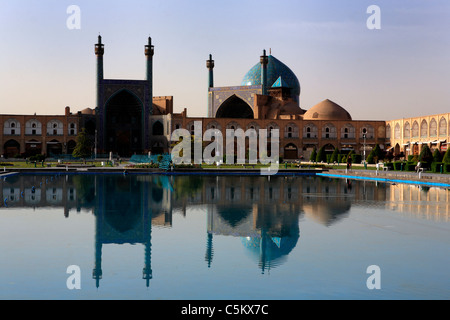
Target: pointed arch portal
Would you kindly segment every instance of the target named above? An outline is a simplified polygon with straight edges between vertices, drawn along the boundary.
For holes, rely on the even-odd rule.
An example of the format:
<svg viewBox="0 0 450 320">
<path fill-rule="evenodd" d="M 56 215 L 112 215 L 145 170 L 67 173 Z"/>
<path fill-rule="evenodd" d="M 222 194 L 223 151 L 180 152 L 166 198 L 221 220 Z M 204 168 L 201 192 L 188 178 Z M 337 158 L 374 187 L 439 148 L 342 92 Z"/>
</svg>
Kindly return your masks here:
<svg viewBox="0 0 450 320">
<path fill-rule="evenodd" d="M 128 157 L 134 154 L 140 154 L 144 151 L 143 142 L 143 131 L 144 127 L 143 122 L 143 102 L 128 90 L 122 90 L 116 94 L 106 103 L 105 110 L 105 127 L 106 139 L 105 143 L 107 151 L 111 151 L 123 157 Z"/>
<path fill-rule="evenodd" d="M 254 119 L 254 114 L 252 108 L 243 100 L 235 95 L 233 95 L 225 101 L 222 104 L 219 108 L 216 113 L 216 118 L 231 118 L 250 119 Z"/>
</svg>

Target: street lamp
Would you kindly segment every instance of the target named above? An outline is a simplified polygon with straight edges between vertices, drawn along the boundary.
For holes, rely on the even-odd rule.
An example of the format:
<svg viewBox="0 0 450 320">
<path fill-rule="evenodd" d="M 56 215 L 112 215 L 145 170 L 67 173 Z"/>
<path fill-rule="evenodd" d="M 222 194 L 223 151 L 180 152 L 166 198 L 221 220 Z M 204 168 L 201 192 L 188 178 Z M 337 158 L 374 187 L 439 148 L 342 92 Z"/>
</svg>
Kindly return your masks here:
<svg viewBox="0 0 450 320">
<path fill-rule="evenodd" d="M 366 161 L 366 133 L 363 133 L 364 144 L 363 148 L 364 158 L 364 164 Z"/>
</svg>

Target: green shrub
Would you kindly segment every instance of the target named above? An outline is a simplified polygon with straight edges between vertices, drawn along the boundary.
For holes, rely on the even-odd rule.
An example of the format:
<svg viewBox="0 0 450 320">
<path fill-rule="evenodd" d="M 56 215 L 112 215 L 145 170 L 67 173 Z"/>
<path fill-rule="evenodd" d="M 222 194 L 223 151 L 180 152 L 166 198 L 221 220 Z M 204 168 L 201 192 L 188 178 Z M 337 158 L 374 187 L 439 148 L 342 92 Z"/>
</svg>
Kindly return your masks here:
<svg viewBox="0 0 450 320">
<path fill-rule="evenodd" d="M 316 148 L 314 148 L 311 154 L 310 159 L 311 162 L 315 162 L 316 160 L 317 155 L 317 151 Z"/>
<path fill-rule="evenodd" d="M 394 170 L 395 169 L 394 167 L 394 163 L 390 162 L 385 162 L 384 165 L 386 167 L 390 170 Z"/>
<path fill-rule="evenodd" d="M 450 173 L 450 164 L 448 163 L 443 163 L 443 172 L 446 173 Z"/>
<path fill-rule="evenodd" d="M 416 163 L 418 159 L 417 155 L 408 155 L 408 160 L 406 161 L 411 162 L 412 162 L 416 161 Z"/>
<path fill-rule="evenodd" d="M 440 173 L 442 168 L 443 163 L 441 162 L 435 162 L 431 163 L 431 171 L 434 173 Z"/>
<path fill-rule="evenodd" d="M 405 164 L 403 161 L 395 161 L 394 163 L 393 161 L 393 166 L 395 171 L 400 171 L 404 170 Z"/>
<path fill-rule="evenodd" d="M 32 156 L 29 159 L 30 162 L 41 162 L 45 160 L 45 156 L 41 154 L 36 155 Z"/>
<path fill-rule="evenodd" d="M 338 162 L 341 163 L 346 163 L 347 157 L 347 155 L 345 154 L 339 154 L 338 157 Z"/>
<path fill-rule="evenodd" d="M 442 162 L 442 156 L 441 152 L 437 149 L 436 149 L 433 154 L 433 162 Z"/>
<path fill-rule="evenodd" d="M 413 161 L 408 161 L 405 166 L 405 171 L 415 171 L 415 168 L 417 164 L 417 162 Z"/>
<path fill-rule="evenodd" d="M 352 161 L 352 163 L 361 163 L 362 159 L 362 156 L 357 154 L 353 154 L 351 155 Z"/>
<path fill-rule="evenodd" d="M 433 160 L 433 154 L 427 144 L 423 145 L 423 146 L 419 155 L 419 161 L 424 162 L 432 162 Z"/>
<path fill-rule="evenodd" d="M 318 152 L 316 158 L 316 162 L 326 162 L 327 159 L 326 158 L 325 148 L 323 147 L 321 147 Z"/>
<path fill-rule="evenodd" d="M 450 163 L 450 147 L 445 153 L 443 157 L 442 162 L 447 164 Z"/>
<path fill-rule="evenodd" d="M 338 162 L 339 158 L 338 159 L 339 153 L 340 152 L 338 148 L 335 148 L 332 154 L 331 155 L 330 159 L 330 163 Z"/>
<path fill-rule="evenodd" d="M 431 163 L 426 161 L 421 161 L 421 167 L 425 169 L 430 169 L 431 165 Z"/>
</svg>

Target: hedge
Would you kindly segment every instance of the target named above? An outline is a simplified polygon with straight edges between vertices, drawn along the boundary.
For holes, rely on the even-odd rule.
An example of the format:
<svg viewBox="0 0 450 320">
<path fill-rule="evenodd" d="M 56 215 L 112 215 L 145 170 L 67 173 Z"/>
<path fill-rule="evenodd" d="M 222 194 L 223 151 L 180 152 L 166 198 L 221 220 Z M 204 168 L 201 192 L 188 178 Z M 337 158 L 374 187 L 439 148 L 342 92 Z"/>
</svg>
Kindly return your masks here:
<svg viewBox="0 0 450 320">
<path fill-rule="evenodd" d="M 353 154 L 351 155 L 352 159 L 352 163 L 361 163 L 362 161 L 362 156 L 358 154 Z"/>
<path fill-rule="evenodd" d="M 441 168 L 443 164 L 442 162 L 433 162 L 431 165 L 431 171 L 434 173 L 439 173 L 441 172 Z"/>
<path fill-rule="evenodd" d="M 415 171 L 415 168 L 417 164 L 417 162 L 412 161 L 408 161 L 407 163 L 406 161 L 405 171 Z"/>
<path fill-rule="evenodd" d="M 394 170 L 399 171 L 403 171 L 405 169 L 406 165 L 406 163 L 402 161 L 395 161 L 397 162 L 393 162 Z"/>
<path fill-rule="evenodd" d="M 443 163 L 444 168 L 443 172 L 446 173 L 450 173 L 450 163 Z"/>
</svg>

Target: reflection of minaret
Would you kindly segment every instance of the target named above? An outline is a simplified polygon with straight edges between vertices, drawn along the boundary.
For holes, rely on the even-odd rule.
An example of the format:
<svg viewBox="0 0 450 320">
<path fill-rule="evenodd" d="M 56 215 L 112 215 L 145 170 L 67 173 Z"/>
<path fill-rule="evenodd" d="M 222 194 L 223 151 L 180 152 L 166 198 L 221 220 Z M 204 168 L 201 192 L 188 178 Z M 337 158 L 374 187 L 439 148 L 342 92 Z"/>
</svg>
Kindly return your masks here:
<svg viewBox="0 0 450 320">
<path fill-rule="evenodd" d="M 213 249 L 213 216 L 212 212 L 209 214 L 207 214 L 207 249 L 205 255 L 205 260 L 208 264 L 208 268 L 212 267 L 211 266 L 214 252 Z M 208 211 L 212 210 L 213 207 L 209 207 L 211 208 L 208 208 Z"/>
<path fill-rule="evenodd" d="M 119 245 L 140 243 L 145 245 L 145 264 L 142 273 L 143 280 L 146 280 L 146 286 L 149 287 L 152 278 L 151 257 L 151 240 L 152 210 L 149 206 L 150 201 L 149 196 L 149 181 L 141 181 L 131 178 L 125 178 L 127 183 L 122 183 L 119 187 L 114 178 L 106 176 L 96 180 L 97 205 L 94 213 L 96 217 L 95 256 L 95 265 L 92 275 L 96 282 L 96 286 L 98 289 L 102 278 L 102 248 L 103 244 L 110 244 Z M 111 200 L 110 194 L 116 194 L 115 198 Z M 136 191 L 130 194 L 129 190 Z"/>
<path fill-rule="evenodd" d="M 260 242 L 261 240 L 260 251 L 260 257 L 261 273 L 264 274 L 266 266 L 267 257 L 266 255 L 267 245 L 266 243 L 267 239 L 267 235 L 264 229 L 262 229 L 261 232 L 261 237 Z M 270 271 L 270 262 L 268 265 Z"/>
<path fill-rule="evenodd" d="M 95 267 L 94 267 L 92 276 L 96 281 L 96 287 L 99 288 L 100 280 L 101 278 L 102 280 L 102 268 L 101 264 L 102 258 L 102 247 L 101 230 L 103 215 L 97 213 L 96 222 L 96 226 L 95 247 Z M 99 207 L 102 203 L 103 199 L 99 198 Z M 101 213 L 101 210 L 97 211 Z"/>
<path fill-rule="evenodd" d="M 146 285 L 148 289 L 150 282 L 152 278 L 151 259 L 151 234 L 152 228 L 151 217 L 152 219 L 151 213 L 147 214 L 143 213 L 144 220 L 145 240 L 145 266 L 143 269 L 143 279 L 146 280 Z M 142 200 L 144 202 L 143 209 L 149 208 L 148 197 L 144 196 Z M 149 193 L 148 187 L 149 183 L 147 181 L 144 185 L 144 195 L 150 194 Z"/>
</svg>

